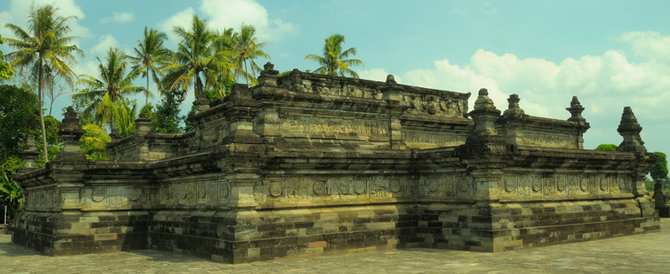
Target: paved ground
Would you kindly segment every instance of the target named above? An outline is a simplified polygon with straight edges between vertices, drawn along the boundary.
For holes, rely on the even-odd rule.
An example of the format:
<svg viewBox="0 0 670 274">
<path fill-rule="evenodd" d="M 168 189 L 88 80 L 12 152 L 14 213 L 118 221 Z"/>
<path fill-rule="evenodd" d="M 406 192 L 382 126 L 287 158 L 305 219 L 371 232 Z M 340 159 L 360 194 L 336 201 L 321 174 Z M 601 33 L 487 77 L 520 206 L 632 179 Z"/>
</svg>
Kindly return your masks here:
<svg viewBox="0 0 670 274">
<path fill-rule="evenodd" d="M 521 273 L 670 273 L 670 219 L 663 219 L 661 224 L 662 232 L 593 241 L 497 253 L 480 253 L 460 251 L 421 249 L 408 249 L 306 258 L 292 258 L 235 265 L 216 263 L 193 257 L 151 250 L 89 255 L 50 257 L 41 255 L 30 249 L 12 244 L 9 235 L 0 235 L 0 273 L 111 273 L 182 273 L 186 272 L 203 273 L 383 273 Z"/>
</svg>

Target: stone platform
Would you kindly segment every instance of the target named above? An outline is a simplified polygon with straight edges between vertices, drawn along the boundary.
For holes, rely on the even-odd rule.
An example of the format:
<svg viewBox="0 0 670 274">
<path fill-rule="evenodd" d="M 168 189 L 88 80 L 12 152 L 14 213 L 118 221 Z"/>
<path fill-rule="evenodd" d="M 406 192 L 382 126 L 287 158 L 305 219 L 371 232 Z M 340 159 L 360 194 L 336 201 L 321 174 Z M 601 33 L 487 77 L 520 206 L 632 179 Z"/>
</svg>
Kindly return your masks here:
<svg viewBox="0 0 670 274">
<path fill-rule="evenodd" d="M 438 249 L 408 248 L 361 252 L 315 257 L 288 258 L 242 264 L 222 264 L 191 256 L 148 249 L 127 251 L 113 253 L 70 256 L 45 256 L 35 250 L 11 243 L 9 235 L 0 235 L 0 261 L 6 273 L 28 273 L 51 272 L 55 269 L 70 273 L 89 273 L 93 272 L 112 273 L 188 273 L 192 272 L 207 273 L 667 273 L 670 236 L 670 219 L 661 219 L 661 230 L 657 233 L 649 233 L 629 236 L 504 252 L 488 253 Z"/>
<path fill-rule="evenodd" d="M 111 161 L 87 161 L 76 143 L 82 132 L 74 112 L 69 109 L 60 132 L 65 145 L 62 153 L 44 169 L 34 167 L 35 147 L 27 144 L 24 156 L 27 165 L 16 178 L 25 189 L 25 209 L 17 219 L 12 241 L 51 255 L 69 255 L 140 249 L 168 250 L 218 261 L 237 263 L 278 258 L 414 247 L 494 252 L 659 231 L 659 220 L 643 182 L 654 160 L 639 137 L 640 127 L 630 107 L 625 107 L 618 130 L 624 139 L 617 152 L 583 150 L 583 134 L 590 126 L 581 115 L 584 109 L 575 96 L 569 104 L 570 118 L 561 120 L 525 115 L 515 94 L 508 99 L 509 108 L 502 113 L 495 108 L 485 89 L 480 90 L 473 111 L 468 112 L 468 94 L 396 84 L 392 76 L 383 82 L 318 75 L 296 71 L 280 77 L 268 62 L 262 72 L 257 86 L 234 85 L 231 95 L 209 105 L 196 98 L 196 113 L 189 118 L 196 130 L 182 134 L 150 133 L 148 119 L 138 118 L 136 135 L 110 143 Z"/>
</svg>

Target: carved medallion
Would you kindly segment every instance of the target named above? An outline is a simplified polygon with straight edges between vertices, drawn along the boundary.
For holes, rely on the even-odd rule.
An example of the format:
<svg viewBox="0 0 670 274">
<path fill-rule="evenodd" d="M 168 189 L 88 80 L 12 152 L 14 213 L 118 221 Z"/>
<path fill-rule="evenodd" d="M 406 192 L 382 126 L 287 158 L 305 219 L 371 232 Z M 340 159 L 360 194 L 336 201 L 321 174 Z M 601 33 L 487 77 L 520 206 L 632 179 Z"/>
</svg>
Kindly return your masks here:
<svg viewBox="0 0 670 274">
<path fill-rule="evenodd" d="M 606 176 L 603 176 L 599 178 L 600 180 L 599 186 L 601 191 L 606 191 L 608 187 L 609 183 L 609 176 L 605 177 Z"/>
<path fill-rule="evenodd" d="M 319 195 L 324 195 L 326 192 L 326 182 L 324 181 L 317 181 L 312 184 L 312 186 L 314 194 Z"/>
<path fill-rule="evenodd" d="M 281 195 L 283 191 L 283 184 L 282 182 L 278 182 L 274 181 L 276 182 L 271 182 L 269 186 L 269 190 L 270 194 L 274 197 L 277 197 Z"/>
<path fill-rule="evenodd" d="M 138 201 L 142 194 L 142 189 L 136 188 L 130 188 L 128 191 L 127 198 L 128 196 L 128 200 L 133 201 Z"/>
<path fill-rule="evenodd" d="M 580 181 L 580 189 L 583 191 L 588 191 L 589 184 L 589 180 L 588 177 L 582 177 Z"/>
<path fill-rule="evenodd" d="M 91 199 L 95 202 L 99 202 L 103 201 L 106 195 L 106 193 L 105 189 L 100 188 L 96 188 L 92 193 Z"/>
<path fill-rule="evenodd" d="M 532 188 L 533 192 L 540 192 L 542 189 L 542 184 L 543 179 L 539 177 L 532 177 Z"/>
<path fill-rule="evenodd" d="M 470 178 L 466 177 L 460 177 L 458 181 L 458 187 L 459 191 L 463 192 L 467 192 L 469 190 L 471 181 L 472 181 Z"/>
<path fill-rule="evenodd" d="M 360 194 L 365 193 L 366 187 L 367 187 L 367 183 L 366 180 L 358 180 L 356 181 L 355 181 L 353 186 L 354 188 L 355 193 Z"/>
<path fill-rule="evenodd" d="M 439 188 L 439 182 L 438 184 L 437 180 L 433 179 L 434 180 L 430 180 L 428 184 L 428 188 L 430 192 L 436 192 Z"/>
<path fill-rule="evenodd" d="M 504 190 L 509 193 L 513 191 L 515 191 L 514 190 L 516 186 L 516 181 L 517 177 L 515 176 L 506 176 L 505 175 L 503 185 L 504 183 Z"/>
<path fill-rule="evenodd" d="M 399 179 L 393 178 L 391 179 L 390 188 L 391 192 L 395 192 L 394 193 L 400 192 L 401 187 L 401 183 Z"/>
<path fill-rule="evenodd" d="M 227 198 L 230 194 L 230 186 L 228 182 L 224 179 L 219 179 L 220 197 L 223 199 Z"/>
<path fill-rule="evenodd" d="M 565 175 L 559 175 L 556 180 L 556 186 L 557 190 L 561 192 L 565 191 L 566 187 L 567 180 Z"/>
</svg>

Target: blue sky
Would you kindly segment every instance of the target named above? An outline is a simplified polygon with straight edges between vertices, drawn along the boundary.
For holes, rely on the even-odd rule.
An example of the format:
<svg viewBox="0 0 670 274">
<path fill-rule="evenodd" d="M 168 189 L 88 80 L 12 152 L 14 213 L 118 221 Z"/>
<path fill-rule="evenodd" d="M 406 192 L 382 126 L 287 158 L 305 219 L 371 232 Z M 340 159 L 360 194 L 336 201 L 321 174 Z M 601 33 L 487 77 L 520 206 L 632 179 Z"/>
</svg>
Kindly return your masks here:
<svg viewBox="0 0 670 274">
<path fill-rule="evenodd" d="M 585 148 L 593 148 L 601 143 L 619 144 L 622 140 L 616 130 L 624 106 L 631 106 L 643 128 L 642 137 L 650 151 L 670 152 L 670 146 L 664 137 L 670 134 L 668 103 L 670 99 L 670 22 L 667 18 L 670 2 L 666 1 L 423 1 L 278 1 L 226 0 L 170 1 L 136 1 L 9 0 L 0 2 L 0 22 L 25 23 L 31 4 L 54 3 L 63 15 L 76 15 L 78 19 L 72 21 L 73 33 L 80 37 L 79 45 L 87 54 L 75 67 L 79 73 L 93 74 L 97 63 L 95 56 L 102 57 L 108 46 L 115 46 L 130 53 L 146 26 L 164 31 L 170 36 L 174 25 L 189 25 L 192 13 L 208 20 L 212 28 L 237 27 L 243 23 L 255 25 L 260 39 L 271 43 L 265 49 L 280 72 L 296 68 L 303 70 L 316 68 L 316 64 L 303 60 L 306 54 L 320 53 L 324 38 L 333 33 L 342 33 L 346 38 L 345 47 L 357 47 L 357 57 L 365 62 L 365 67 L 356 68 L 362 78 L 383 81 L 388 73 L 394 74 L 399 83 L 472 93 L 483 87 L 488 88 L 497 107 L 502 110 L 507 108 L 506 98 L 513 93 L 519 94 L 522 106 L 528 114 L 566 120 L 570 115 L 565 109 L 575 94 L 586 108 L 583 115 L 592 126 L 585 136 Z M 56 100 L 57 109 L 70 104 L 69 97 L 65 94 Z M 0 35 L 11 37 L 5 28 L 0 28 Z M 174 49 L 175 40 L 167 44 Z"/>
</svg>

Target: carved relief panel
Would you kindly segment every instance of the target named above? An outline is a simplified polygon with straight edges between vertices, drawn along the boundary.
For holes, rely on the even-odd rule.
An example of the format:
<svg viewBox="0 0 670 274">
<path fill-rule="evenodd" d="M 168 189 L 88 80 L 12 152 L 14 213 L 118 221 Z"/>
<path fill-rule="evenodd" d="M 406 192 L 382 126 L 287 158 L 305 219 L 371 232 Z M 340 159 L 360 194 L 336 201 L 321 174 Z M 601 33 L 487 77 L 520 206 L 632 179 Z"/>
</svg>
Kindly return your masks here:
<svg viewBox="0 0 670 274">
<path fill-rule="evenodd" d="M 466 101 L 460 99 L 452 98 L 446 95 L 442 96 L 429 94 L 403 94 L 400 104 L 403 106 L 407 107 L 406 113 L 411 114 L 423 114 L 436 115 L 448 117 L 462 117 L 467 110 Z"/>
<path fill-rule="evenodd" d="M 83 208 L 88 209 L 94 208 L 115 209 L 125 209 L 133 207 L 140 207 L 150 202 L 147 201 L 152 198 L 143 187 L 137 186 L 93 186 L 82 190 L 81 200 Z"/>
<path fill-rule="evenodd" d="M 537 198 L 546 199 L 560 199 L 584 197 L 591 195 L 595 196 L 600 195 L 618 194 L 630 192 L 633 189 L 629 187 L 632 183 L 629 175 L 621 174 L 546 174 L 542 175 L 528 174 L 507 174 L 502 177 L 501 192 L 503 198 L 514 198 L 533 199 Z"/>
<path fill-rule="evenodd" d="M 48 211 L 59 210 L 61 205 L 60 200 L 60 192 L 55 188 L 43 188 L 39 189 L 32 189 L 24 192 L 24 206 L 27 210 L 44 211 Z"/>
<path fill-rule="evenodd" d="M 360 175 L 324 176 L 307 175 L 302 177 L 286 176 L 269 176 L 257 181 L 254 187 L 254 195 L 257 202 L 261 204 L 268 202 L 284 201 L 289 202 L 309 201 L 317 199 L 339 200 L 343 201 L 363 198 L 368 199 L 386 199 L 393 198 L 408 197 L 413 194 L 411 181 L 408 176 L 400 176 L 380 175 L 376 176 Z"/>
</svg>

